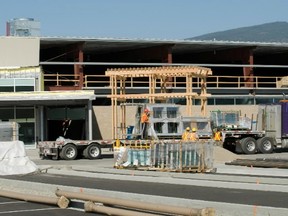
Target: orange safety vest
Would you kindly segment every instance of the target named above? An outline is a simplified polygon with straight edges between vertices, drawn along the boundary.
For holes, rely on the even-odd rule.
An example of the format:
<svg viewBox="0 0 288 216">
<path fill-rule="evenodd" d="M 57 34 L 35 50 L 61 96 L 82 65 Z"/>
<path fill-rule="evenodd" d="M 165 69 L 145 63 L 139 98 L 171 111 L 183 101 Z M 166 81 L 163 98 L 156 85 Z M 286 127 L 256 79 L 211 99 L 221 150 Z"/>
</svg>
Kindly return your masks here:
<svg viewBox="0 0 288 216">
<path fill-rule="evenodd" d="M 215 133 L 214 138 L 215 141 L 221 141 L 221 132 L 219 131 Z"/>
<path fill-rule="evenodd" d="M 190 132 L 186 131 L 182 134 L 182 140 L 184 141 L 188 141 L 188 140 L 190 136 L 189 137 Z"/>
<path fill-rule="evenodd" d="M 194 132 L 192 132 L 190 136 L 190 140 L 193 141 L 199 140 L 198 139 L 198 135 Z"/>
<path fill-rule="evenodd" d="M 149 123 L 149 117 L 147 113 L 143 113 L 141 117 L 141 123 Z"/>
</svg>

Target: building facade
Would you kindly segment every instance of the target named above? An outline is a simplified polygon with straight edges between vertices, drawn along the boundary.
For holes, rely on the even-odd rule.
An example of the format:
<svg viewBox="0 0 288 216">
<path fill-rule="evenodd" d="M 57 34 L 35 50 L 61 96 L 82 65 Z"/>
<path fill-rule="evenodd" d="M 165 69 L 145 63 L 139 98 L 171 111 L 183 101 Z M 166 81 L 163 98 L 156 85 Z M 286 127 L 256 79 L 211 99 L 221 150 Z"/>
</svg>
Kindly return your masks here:
<svg viewBox="0 0 288 216">
<path fill-rule="evenodd" d="M 258 104 L 277 102 L 288 94 L 285 78 L 287 76 L 288 44 L 284 43 L 265 43 L 206 41 L 193 41 L 179 40 L 175 41 L 159 40 L 141 40 L 94 38 L 48 38 L 42 37 L 30 38 L 2 37 L 0 41 L 5 49 L 0 54 L 1 79 L 0 84 L 0 92 L 10 92 L 9 97 L 5 94 L 0 95 L 1 121 L 16 121 L 20 123 L 20 136 L 28 146 L 35 147 L 36 140 L 55 140 L 58 136 L 64 136 L 65 122 L 70 122 L 68 131 L 65 136 L 72 139 L 111 139 L 111 101 L 109 97 L 111 90 L 109 77 L 104 75 L 107 70 L 119 68 L 135 68 L 174 66 L 203 66 L 211 68 L 213 74 L 206 79 L 207 90 L 211 95 L 208 99 L 208 112 L 217 109 L 240 110 L 249 116 L 256 115 Z M 134 78 L 127 80 L 126 89 L 127 93 L 141 93 L 146 92 L 149 85 L 149 80 L 145 78 Z M 167 92 L 175 93 L 183 91 L 185 87 L 183 79 L 179 77 L 174 77 L 167 80 L 168 85 Z M 200 115 L 200 100 L 194 98 L 192 115 Z M 191 84 L 194 92 L 201 92 L 201 83 L 196 77 Z M 127 121 L 127 125 L 134 123 L 135 108 L 131 106 L 128 111 L 130 115 Z M 177 98 L 165 102 L 180 104 L 185 104 L 185 98 Z M 130 99 L 128 103 L 148 103 L 146 99 Z"/>
</svg>

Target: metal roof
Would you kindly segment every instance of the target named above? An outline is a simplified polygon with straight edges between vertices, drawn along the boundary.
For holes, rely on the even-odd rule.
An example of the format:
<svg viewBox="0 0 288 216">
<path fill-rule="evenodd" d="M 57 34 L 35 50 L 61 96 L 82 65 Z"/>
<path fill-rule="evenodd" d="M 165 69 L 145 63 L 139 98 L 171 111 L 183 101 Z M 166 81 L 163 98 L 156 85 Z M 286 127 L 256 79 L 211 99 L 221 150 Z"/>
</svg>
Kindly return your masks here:
<svg viewBox="0 0 288 216">
<path fill-rule="evenodd" d="M 90 52 L 95 54 L 100 53 L 104 54 L 114 52 L 125 51 L 158 46 L 163 46 L 167 45 L 172 46 L 172 52 L 176 54 L 195 53 L 205 52 L 229 49 L 237 48 L 254 47 L 254 55 L 261 54 L 268 54 L 277 53 L 288 52 L 288 43 L 260 42 L 252 42 L 230 41 L 219 41 L 215 40 L 211 41 L 197 40 L 175 40 L 143 39 L 129 39 L 101 38 L 96 38 L 74 37 L 40 37 L 40 47 L 46 49 L 44 48 L 49 48 L 65 46 L 72 44 L 81 43 L 85 44 L 83 48 L 85 53 L 90 53 Z"/>
</svg>

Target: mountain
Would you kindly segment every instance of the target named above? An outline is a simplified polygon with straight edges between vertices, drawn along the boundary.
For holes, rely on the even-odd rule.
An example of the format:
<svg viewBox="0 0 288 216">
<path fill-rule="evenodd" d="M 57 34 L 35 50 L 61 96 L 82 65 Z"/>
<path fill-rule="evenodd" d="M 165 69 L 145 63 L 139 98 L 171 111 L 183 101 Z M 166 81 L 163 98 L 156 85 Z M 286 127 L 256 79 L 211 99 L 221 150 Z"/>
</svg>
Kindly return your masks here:
<svg viewBox="0 0 288 216">
<path fill-rule="evenodd" d="M 247 27 L 243 27 L 229 30 L 206 34 L 199 36 L 186 39 L 187 40 L 201 40 L 232 41 L 255 42 L 282 42 L 287 43 L 288 41 L 288 22 L 271 22 L 273 23 L 269 23 L 258 25 Z"/>
</svg>

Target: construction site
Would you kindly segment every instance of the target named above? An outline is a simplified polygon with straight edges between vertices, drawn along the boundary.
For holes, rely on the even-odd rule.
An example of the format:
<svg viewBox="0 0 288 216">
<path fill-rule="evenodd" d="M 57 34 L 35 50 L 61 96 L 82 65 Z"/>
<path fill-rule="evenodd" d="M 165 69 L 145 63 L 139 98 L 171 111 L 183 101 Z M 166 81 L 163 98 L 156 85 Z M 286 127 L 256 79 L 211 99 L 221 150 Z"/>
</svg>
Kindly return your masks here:
<svg viewBox="0 0 288 216">
<path fill-rule="evenodd" d="M 91 212 L 102 215 L 198 215 L 219 216 L 242 215 L 287 215 L 287 158 L 288 138 L 287 63 L 287 45 L 280 43 L 273 43 L 164 40 L 129 40 L 89 38 L 29 37 L 1 37 L 0 64 L 0 127 L 1 145 L 0 214 L 25 214 L 25 211 L 13 210 L 21 207 L 29 209 L 28 214 L 32 213 L 30 203 L 39 203 L 33 208 L 49 212 L 61 208 L 63 215 L 72 215 L 77 207 L 76 216 Z"/>
<path fill-rule="evenodd" d="M 93 159 L 101 158 L 101 148 L 113 148 L 115 160 L 114 168 L 132 168 L 137 169 L 182 172 L 208 172 L 213 171 L 213 151 L 215 144 L 232 152 L 242 154 L 271 153 L 278 148 L 287 148 L 286 133 L 285 119 L 286 101 L 281 101 L 280 105 L 268 105 L 259 107 L 259 111 L 254 119 L 235 111 L 214 111 L 207 114 L 207 100 L 212 95 L 207 92 L 206 83 L 207 77 L 212 75 L 212 69 L 193 66 L 166 67 L 132 68 L 112 69 L 106 71 L 106 76 L 110 77 L 111 99 L 111 117 L 112 121 L 111 134 L 112 139 L 108 140 L 75 141 L 63 138 L 55 141 L 42 141 L 38 143 L 41 157 L 51 156 L 55 159 L 73 160 L 82 155 L 86 158 Z M 139 78 L 148 78 L 149 84 L 148 92 L 142 93 L 126 94 L 126 86 L 128 81 Z M 185 92 L 172 93 L 168 91 L 169 83 L 173 82 L 174 77 L 184 77 Z M 141 116 L 144 110 L 149 110 L 149 122 L 147 130 L 147 136 L 143 139 L 143 125 L 141 121 Z M 198 140 L 183 140 L 182 135 L 187 128 L 194 128 L 197 132 Z M 179 105 L 170 102 L 171 100 L 185 98 L 185 112 L 181 114 Z M 192 100 L 199 99 L 201 113 L 195 117 Z M 127 113 L 127 107 L 133 107 L 135 111 L 134 125 L 127 125 L 127 119 L 131 119 L 131 110 Z M 193 83 L 195 79 L 200 80 L 202 90 L 198 93 L 193 91 Z M 126 101 L 144 98 L 148 103 L 130 103 Z M 218 131 L 220 137 L 215 141 L 215 135 Z"/>
</svg>

